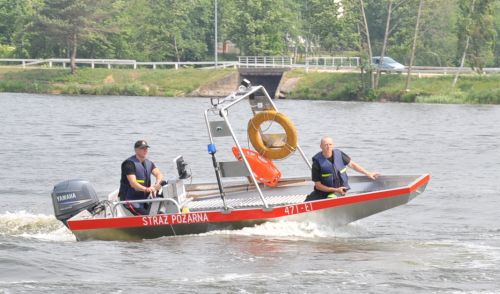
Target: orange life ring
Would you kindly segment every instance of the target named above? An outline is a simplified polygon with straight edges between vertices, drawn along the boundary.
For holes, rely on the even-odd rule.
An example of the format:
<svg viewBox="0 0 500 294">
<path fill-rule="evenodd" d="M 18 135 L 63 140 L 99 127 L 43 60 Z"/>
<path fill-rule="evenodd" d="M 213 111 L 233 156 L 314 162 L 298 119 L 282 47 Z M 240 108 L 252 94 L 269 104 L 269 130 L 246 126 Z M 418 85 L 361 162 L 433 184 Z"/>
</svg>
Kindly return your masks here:
<svg viewBox="0 0 500 294">
<path fill-rule="evenodd" d="M 271 159 L 283 159 L 295 151 L 297 147 L 297 131 L 291 120 L 283 114 L 272 110 L 258 112 L 248 123 L 248 134 L 250 142 L 259 154 Z M 264 144 L 260 131 L 260 126 L 265 121 L 276 121 L 285 130 L 286 136 L 286 143 L 280 147 L 269 147 Z"/>
<path fill-rule="evenodd" d="M 277 185 L 281 177 L 281 173 L 270 159 L 266 158 L 255 151 L 243 148 L 243 152 L 249 164 L 256 179 L 267 186 L 273 187 Z M 237 147 L 233 147 L 232 151 L 237 160 L 243 160 Z"/>
</svg>

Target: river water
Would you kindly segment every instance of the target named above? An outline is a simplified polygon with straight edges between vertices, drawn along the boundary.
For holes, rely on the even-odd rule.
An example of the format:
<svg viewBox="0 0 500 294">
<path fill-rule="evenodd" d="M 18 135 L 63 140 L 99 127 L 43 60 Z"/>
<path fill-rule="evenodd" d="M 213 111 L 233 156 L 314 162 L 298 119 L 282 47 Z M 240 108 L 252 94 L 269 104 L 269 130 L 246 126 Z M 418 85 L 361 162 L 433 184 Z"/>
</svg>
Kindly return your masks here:
<svg viewBox="0 0 500 294">
<path fill-rule="evenodd" d="M 200 235 L 161 238 L 136 242 L 76 241 L 72 234 L 54 218 L 50 194 L 54 183 L 71 178 L 82 178 L 91 181 L 102 199 L 118 186 L 121 161 L 132 154 L 134 140 L 146 139 L 152 147 L 149 156 L 168 177 L 174 175 L 173 158 L 181 153 L 190 164 L 194 182 L 214 181 L 210 157 L 206 151 L 207 138 L 203 112 L 211 103 L 205 98 L 115 97 L 57 96 L 0 93 L 0 113 L 2 125 L 0 132 L 0 247 L 0 293 L 67 293 L 71 291 L 82 293 L 226 293 L 500 293 L 500 192 L 498 186 L 500 171 L 500 107 L 487 105 L 444 105 L 276 100 L 278 108 L 293 120 L 299 132 L 299 143 L 309 158 L 319 150 L 319 139 L 326 134 L 333 136 L 337 146 L 366 168 L 385 174 L 414 174 L 431 173 L 432 177 L 426 191 L 410 203 L 339 228 L 328 228 L 319 223 L 269 223 L 238 231 L 218 231 Z M 277 164 L 285 176 L 309 175 L 298 154 Z M 242 140 L 247 145 L 245 132 L 248 110 L 244 105 L 229 111 Z M 219 160 L 230 158 L 226 139 L 217 141 Z"/>
</svg>

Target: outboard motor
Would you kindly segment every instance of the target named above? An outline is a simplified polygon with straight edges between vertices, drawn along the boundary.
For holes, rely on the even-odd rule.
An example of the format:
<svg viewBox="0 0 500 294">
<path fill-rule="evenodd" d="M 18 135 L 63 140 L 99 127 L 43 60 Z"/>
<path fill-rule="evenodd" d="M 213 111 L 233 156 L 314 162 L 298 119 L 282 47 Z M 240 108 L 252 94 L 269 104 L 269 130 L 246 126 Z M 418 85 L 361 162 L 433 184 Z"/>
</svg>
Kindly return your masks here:
<svg viewBox="0 0 500 294">
<path fill-rule="evenodd" d="M 70 218 L 84 210 L 91 210 L 99 204 L 99 200 L 95 191 L 91 184 L 88 181 L 77 179 L 67 180 L 55 185 L 51 195 L 53 203 L 55 217 L 66 225 L 66 221 Z"/>
</svg>

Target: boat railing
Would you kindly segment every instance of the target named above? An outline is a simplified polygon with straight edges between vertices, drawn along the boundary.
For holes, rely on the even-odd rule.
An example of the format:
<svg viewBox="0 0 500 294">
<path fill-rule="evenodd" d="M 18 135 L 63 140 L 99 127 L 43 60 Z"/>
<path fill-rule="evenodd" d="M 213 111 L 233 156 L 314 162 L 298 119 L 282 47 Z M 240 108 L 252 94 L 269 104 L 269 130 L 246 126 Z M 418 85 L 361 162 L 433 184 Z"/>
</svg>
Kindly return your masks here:
<svg viewBox="0 0 500 294">
<path fill-rule="evenodd" d="M 260 85 L 256 86 L 252 86 L 248 80 L 244 80 L 238 89 L 223 99 L 218 98 L 211 100 L 212 107 L 205 110 L 205 119 L 210 143 L 209 146 L 209 152 L 212 156 L 219 186 L 221 197 L 224 203 L 224 208 L 229 209 L 225 204 L 223 186 L 220 177 L 225 177 L 246 176 L 252 180 L 263 204 L 264 208 L 269 208 L 268 204 L 251 168 L 246 156 L 229 120 L 228 114 L 228 110 L 235 105 L 246 99 L 257 100 L 256 93 L 263 94 L 258 96 L 259 101 L 254 101 L 250 103 L 254 114 L 258 111 L 272 110 L 280 112 L 264 87 Z M 214 137 L 231 136 L 242 158 L 243 166 L 240 161 L 232 162 L 223 162 L 217 163 L 215 157 L 215 152 Z M 311 165 L 298 143 L 296 147 L 307 166 L 311 169 Z M 222 117 L 223 121 L 209 119 L 209 115 Z M 226 169 L 227 171 L 220 169 Z"/>
</svg>

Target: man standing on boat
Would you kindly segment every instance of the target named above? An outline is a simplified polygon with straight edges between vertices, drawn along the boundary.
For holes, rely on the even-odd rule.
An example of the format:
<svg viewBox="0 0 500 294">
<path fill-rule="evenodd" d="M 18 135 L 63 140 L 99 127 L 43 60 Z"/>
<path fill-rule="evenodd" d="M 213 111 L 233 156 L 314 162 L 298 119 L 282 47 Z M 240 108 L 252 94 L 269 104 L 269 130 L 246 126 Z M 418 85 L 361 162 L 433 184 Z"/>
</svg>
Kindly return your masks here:
<svg viewBox="0 0 500 294">
<path fill-rule="evenodd" d="M 135 155 L 133 155 L 124 161 L 121 166 L 121 175 L 119 195 L 120 201 L 133 200 L 141 200 L 146 199 L 149 197 L 156 197 L 156 193 L 160 190 L 163 176 L 159 168 L 157 168 L 153 162 L 146 158 L 149 148 L 147 142 L 143 140 L 138 140 L 134 145 Z M 143 215 L 148 214 L 149 205 L 136 203 L 130 203 L 124 206 L 136 215 Z M 151 185 L 151 174 L 156 178 L 155 185 Z"/>
<path fill-rule="evenodd" d="M 312 173 L 312 180 L 314 183 L 314 191 L 307 196 L 306 201 L 318 200 L 328 198 L 335 198 L 338 196 L 344 196 L 350 188 L 348 182 L 347 167 L 349 167 L 360 173 L 365 175 L 374 181 L 379 175 L 378 173 L 366 171 L 363 167 L 356 163 L 346 154 L 339 149 L 334 148 L 333 140 L 329 137 L 323 137 L 321 140 L 320 147 L 322 151 L 317 153 L 313 158 Z"/>
</svg>

